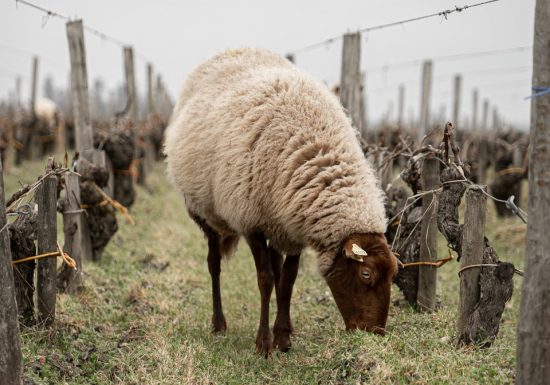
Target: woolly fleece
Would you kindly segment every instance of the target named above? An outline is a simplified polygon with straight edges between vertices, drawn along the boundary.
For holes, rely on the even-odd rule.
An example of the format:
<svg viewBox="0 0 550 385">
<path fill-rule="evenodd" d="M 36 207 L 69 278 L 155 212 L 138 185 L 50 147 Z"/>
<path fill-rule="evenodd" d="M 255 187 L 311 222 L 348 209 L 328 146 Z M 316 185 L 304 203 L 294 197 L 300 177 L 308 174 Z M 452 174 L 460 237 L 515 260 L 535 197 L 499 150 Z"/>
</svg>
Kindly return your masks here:
<svg viewBox="0 0 550 385">
<path fill-rule="evenodd" d="M 356 233 L 385 233 L 386 227 L 384 196 L 375 174 L 363 155 L 354 130 L 339 101 L 325 86 L 280 56 L 264 50 L 245 48 L 223 52 L 196 68 L 186 79 L 166 134 L 165 148 L 168 176 L 182 193 L 189 211 L 202 218 L 223 237 L 262 232 L 273 246 L 282 253 L 296 253 L 309 245 L 325 256 L 335 253 L 349 235 Z M 324 266 L 331 261 L 320 261 Z"/>
</svg>

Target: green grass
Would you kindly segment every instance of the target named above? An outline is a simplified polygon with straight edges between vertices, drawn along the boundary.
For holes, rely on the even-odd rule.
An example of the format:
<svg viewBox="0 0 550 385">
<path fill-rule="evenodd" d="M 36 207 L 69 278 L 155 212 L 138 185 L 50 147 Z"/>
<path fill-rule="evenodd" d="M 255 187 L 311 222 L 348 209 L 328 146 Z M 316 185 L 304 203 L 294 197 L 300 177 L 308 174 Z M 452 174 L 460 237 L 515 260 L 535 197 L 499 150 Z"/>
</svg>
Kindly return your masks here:
<svg viewBox="0 0 550 385">
<path fill-rule="evenodd" d="M 307 251 L 302 259 L 293 299 L 292 314 L 297 333 L 290 353 L 275 353 L 268 361 L 253 353 L 260 303 L 253 260 L 245 243 L 241 242 L 237 254 L 222 265 L 222 295 L 228 330 L 227 336 L 213 336 L 210 332 L 211 304 L 209 276 L 206 263 L 206 244 L 199 230 L 186 215 L 181 197 L 165 181 L 163 164 L 157 164 L 149 179 L 149 190 L 140 189 L 132 213 L 138 225 L 132 226 L 121 221 L 120 230 L 111 241 L 99 263 L 85 262 L 85 291 L 79 296 L 59 294 L 56 325 L 50 330 L 22 329 L 22 343 L 26 377 L 38 384 L 293 384 L 439 384 L 514 383 L 516 331 L 521 278 L 515 278 L 515 294 L 505 310 L 498 339 L 487 349 L 467 348 L 458 350 L 454 344 L 459 282 L 457 263 L 453 261 L 440 269 L 437 292 L 443 306 L 433 314 L 421 314 L 406 306 L 391 306 L 386 337 L 357 332 L 348 333 L 325 283 L 318 273 L 314 253 Z M 496 220 L 493 206 L 489 203 L 487 233 L 502 260 L 510 261 L 522 268 L 525 227 L 515 218 Z M 12 169 L 6 179 L 7 195 L 16 190 L 19 176 L 23 182 L 30 182 L 41 172 L 43 163 L 31 163 L 24 168 Z M 394 286 L 392 301 L 403 297 Z M 440 241 L 440 255 L 446 255 L 445 243 Z M 143 263 L 147 255 L 154 257 L 150 263 Z M 272 299 L 272 322 L 276 305 Z M 163 270 L 158 267 L 167 262 L 169 266 Z"/>
</svg>

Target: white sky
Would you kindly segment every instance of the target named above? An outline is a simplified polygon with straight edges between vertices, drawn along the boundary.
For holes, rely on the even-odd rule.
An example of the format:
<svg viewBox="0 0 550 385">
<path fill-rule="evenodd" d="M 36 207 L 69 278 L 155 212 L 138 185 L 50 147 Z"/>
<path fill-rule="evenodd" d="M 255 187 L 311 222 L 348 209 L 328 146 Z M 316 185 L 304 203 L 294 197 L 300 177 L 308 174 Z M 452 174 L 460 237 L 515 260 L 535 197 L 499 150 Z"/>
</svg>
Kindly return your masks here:
<svg viewBox="0 0 550 385">
<path fill-rule="evenodd" d="M 250 0 L 181 0 L 109 0 L 28 0 L 53 11 L 69 16 L 82 18 L 85 24 L 133 45 L 135 49 L 151 60 L 164 79 L 172 96 L 176 95 L 187 72 L 202 61 L 225 48 L 244 46 L 259 46 L 284 54 L 289 51 L 356 29 L 432 13 L 481 0 L 340 0 L 282 0 L 272 1 Z M 535 0 L 502 0 L 494 3 L 451 14 L 447 21 L 439 17 L 373 32 L 363 38 L 361 68 L 368 70 L 367 89 L 369 120 L 377 120 L 385 114 L 390 103 L 396 104 L 398 83 L 406 84 L 406 119 L 417 115 L 420 97 L 420 63 L 380 71 L 382 65 L 457 54 L 532 45 Z M 459 60 L 434 60 L 434 80 L 431 102 L 433 115 L 445 108 L 445 119 L 450 119 L 453 73 L 463 73 L 463 91 L 461 115 L 465 118 L 470 115 L 472 107 L 471 95 L 473 87 L 479 87 L 480 100 L 487 98 L 497 107 L 505 120 L 527 128 L 529 120 L 530 102 L 522 99 L 530 94 L 532 54 L 531 48 L 521 51 L 497 55 L 482 55 Z M 23 77 L 23 97 L 28 98 L 30 86 L 31 53 L 41 56 L 39 76 L 53 75 L 56 86 L 65 86 L 68 78 L 69 61 L 65 24 L 61 19 L 45 19 L 42 13 L 21 4 L 16 8 L 15 0 L 0 0 L 0 98 L 5 98 L 14 87 L 16 73 Z M 103 77 L 108 88 L 113 88 L 123 81 L 122 48 L 86 33 L 89 85 L 97 77 Z M 296 56 L 296 64 L 330 85 L 339 79 L 341 41 Z M 138 91 L 143 93 L 145 85 L 145 61 L 136 56 Z"/>
</svg>

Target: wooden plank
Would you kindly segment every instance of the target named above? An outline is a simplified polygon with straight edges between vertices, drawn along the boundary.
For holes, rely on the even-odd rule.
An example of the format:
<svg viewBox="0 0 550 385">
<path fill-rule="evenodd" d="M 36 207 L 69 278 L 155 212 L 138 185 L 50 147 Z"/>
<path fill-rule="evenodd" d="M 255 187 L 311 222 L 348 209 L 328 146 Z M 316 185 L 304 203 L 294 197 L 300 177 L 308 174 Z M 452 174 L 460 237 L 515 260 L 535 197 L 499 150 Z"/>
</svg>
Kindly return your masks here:
<svg viewBox="0 0 550 385">
<path fill-rule="evenodd" d="M 430 109 L 431 95 L 432 73 L 432 69 L 433 65 L 431 60 L 426 60 L 423 64 L 422 76 L 421 85 L 421 99 L 420 116 L 418 136 L 419 143 L 425 135 L 429 133 L 430 127 Z"/>
<path fill-rule="evenodd" d="M 548 234 L 548 220 L 550 213 L 550 94 L 531 99 L 531 117 L 529 165 L 529 180 L 528 219 L 526 241 L 525 272 L 521 297 L 519 323 L 517 334 L 517 362 L 516 385 L 537 385 L 550 383 L 550 329 L 547 324 L 550 317 L 550 238 Z M 532 87 L 550 87 L 550 22 L 550 0 L 537 0 L 535 11 L 535 24 L 533 54 L 533 68 Z"/>
<path fill-rule="evenodd" d="M 361 133 L 362 128 L 361 113 L 361 93 L 360 89 L 361 85 L 360 59 L 361 53 L 361 34 L 357 32 L 355 33 L 344 34 L 342 57 L 340 88 L 340 98 L 342 105 L 347 111 L 352 121 L 353 126 Z M 364 141 L 367 138 L 363 137 Z"/>
<path fill-rule="evenodd" d="M 430 193 L 423 196 L 422 200 L 423 210 L 423 216 L 421 224 L 420 253 L 419 261 L 433 261 L 437 260 L 437 223 L 436 219 L 437 207 L 437 197 L 435 193 Z M 436 299 L 436 293 L 437 271 L 434 266 L 419 266 L 418 283 L 417 304 L 420 310 L 430 312 L 435 311 Z M 435 189 L 439 186 L 439 160 L 434 157 L 428 157 L 424 159 L 421 176 L 421 182 L 423 191 L 427 191 Z"/>
<path fill-rule="evenodd" d="M 484 235 L 486 219 L 486 195 L 480 190 L 486 186 L 477 187 L 473 186 L 466 191 L 466 205 L 462 238 L 461 263 L 461 268 L 482 263 L 485 246 Z M 457 328 L 458 336 L 462 335 L 468 320 L 479 300 L 480 294 L 479 279 L 481 268 L 471 268 L 461 272 L 460 283 L 460 296 L 458 313 Z"/>
<path fill-rule="evenodd" d="M 85 47 L 82 20 L 76 20 L 66 24 L 71 64 L 71 88 L 73 112 L 75 124 L 75 148 L 77 152 L 81 152 L 85 150 L 93 148 L 93 133 L 90 121 L 89 99 Z"/>
<path fill-rule="evenodd" d="M 37 231 L 37 251 L 39 255 L 45 253 L 57 251 L 57 220 L 56 216 L 57 192 L 57 178 L 53 175 L 44 180 L 37 190 L 38 218 Z M 56 275 L 57 257 L 39 258 L 37 268 L 37 293 L 38 323 L 44 327 L 48 327 L 52 325 L 55 319 L 56 293 Z M 48 162 L 54 162 L 51 157 Z"/>
<path fill-rule="evenodd" d="M 0 158 L 0 305 L 0 385 L 5 385 L 20 384 L 22 373 L 22 360 L 19 333 L 18 313 L 15 295 L 15 290 L 9 234 L 6 215 L 2 164 Z"/>
</svg>

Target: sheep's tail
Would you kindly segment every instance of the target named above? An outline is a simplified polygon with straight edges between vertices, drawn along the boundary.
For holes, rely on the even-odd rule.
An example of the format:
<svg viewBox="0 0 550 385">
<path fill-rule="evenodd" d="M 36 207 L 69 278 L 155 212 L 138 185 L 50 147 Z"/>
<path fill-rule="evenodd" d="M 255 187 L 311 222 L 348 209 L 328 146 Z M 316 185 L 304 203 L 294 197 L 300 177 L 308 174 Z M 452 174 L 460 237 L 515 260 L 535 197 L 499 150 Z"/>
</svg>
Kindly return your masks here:
<svg viewBox="0 0 550 385">
<path fill-rule="evenodd" d="M 239 240 L 240 237 L 236 235 L 232 235 L 228 236 L 224 236 L 221 240 L 220 245 L 220 252 L 223 258 L 229 259 L 235 252 L 238 244 Z"/>
</svg>

